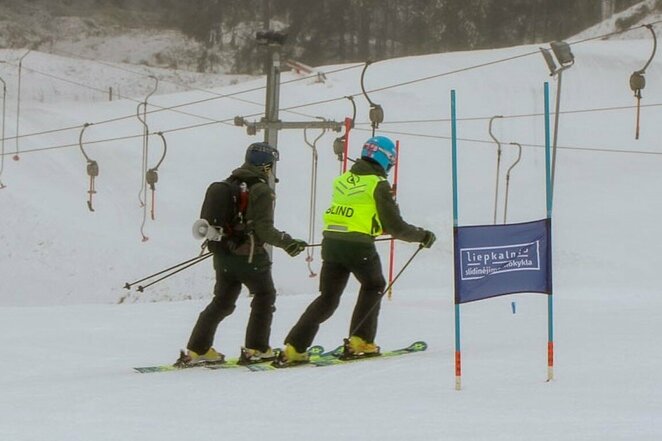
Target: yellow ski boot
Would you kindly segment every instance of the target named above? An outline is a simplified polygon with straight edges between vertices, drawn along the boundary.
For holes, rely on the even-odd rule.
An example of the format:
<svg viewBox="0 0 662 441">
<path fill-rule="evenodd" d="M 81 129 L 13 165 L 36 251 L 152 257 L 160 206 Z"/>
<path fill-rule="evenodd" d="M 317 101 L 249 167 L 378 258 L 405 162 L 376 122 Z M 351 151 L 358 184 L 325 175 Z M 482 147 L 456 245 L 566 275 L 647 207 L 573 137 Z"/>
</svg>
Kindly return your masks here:
<svg viewBox="0 0 662 441">
<path fill-rule="evenodd" d="M 310 360 L 310 356 L 308 352 L 298 352 L 295 347 L 290 344 L 286 344 L 284 348 L 279 351 L 278 355 L 272 364 L 276 367 L 282 368 L 302 364 L 308 363 Z"/>
<path fill-rule="evenodd" d="M 181 350 L 179 359 L 174 364 L 175 367 L 190 367 L 198 365 L 220 364 L 225 362 L 225 358 L 224 354 L 217 352 L 214 348 L 210 348 L 206 353 L 200 354 L 192 350 L 182 351 Z"/>
<path fill-rule="evenodd" d="M 268 361 L 272 361 L 276 358 L 276 354 L 270 347 L 265 351 L 261 351 L 256 349 L 246 348 L 242 348 L 240 356 L 237 364 L 246 365 L 265 362 Z"/>
<path fill-rule="evenodd" d="M 342 359 L 350 359 L 368 357 L 381 355 L 380 351 L 380 347 L 373 342 L 369 343 L 359 336 L 351 336 L 350 338 L 344 340 L 344 346 L 342 355 L 339 357 Z"/>
</svg>

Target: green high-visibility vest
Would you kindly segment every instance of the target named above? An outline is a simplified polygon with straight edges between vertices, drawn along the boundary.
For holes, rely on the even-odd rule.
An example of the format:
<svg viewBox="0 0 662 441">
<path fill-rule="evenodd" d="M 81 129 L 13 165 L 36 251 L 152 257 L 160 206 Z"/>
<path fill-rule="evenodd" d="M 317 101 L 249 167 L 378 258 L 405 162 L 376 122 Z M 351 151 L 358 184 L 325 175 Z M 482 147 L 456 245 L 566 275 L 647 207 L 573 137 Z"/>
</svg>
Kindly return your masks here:
<svg viewBox="0 0 662 441">
<path fill-rule="evenodd" d="M 350 172 L 346 172 L 334 180 L 334 185 L 331 206 L 324 212 L 324 231 L 345 232 L 357 232 L 376 237 L 383 233 L 382 226 L 378 216 L 374 194 L 376 186 L 386 178 L 374 175 L 357 175 Z"/>
</svg>

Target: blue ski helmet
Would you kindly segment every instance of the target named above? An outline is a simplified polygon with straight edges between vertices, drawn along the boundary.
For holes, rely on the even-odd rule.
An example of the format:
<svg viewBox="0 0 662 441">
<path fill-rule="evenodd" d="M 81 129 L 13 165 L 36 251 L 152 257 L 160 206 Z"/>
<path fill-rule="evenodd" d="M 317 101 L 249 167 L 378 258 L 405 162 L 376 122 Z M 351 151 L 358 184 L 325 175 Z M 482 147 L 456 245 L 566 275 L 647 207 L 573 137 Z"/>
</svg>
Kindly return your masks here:
<svg viewBox="0 0 662 441">
<path fill-rule="evenodd" d="M 279 154 L 277 150 L 266 142 L 258 142 L 252 144 L 248 147 L 246 152 L 245 161 L 253 165 L 261 167 L 270 165 L 279 160 Z"/>
<path fill-rule="evenodd" d="M 368 139 L 363 146 L 361 154 L 361 158 L 367 159 L 371 159 L 377 163 L 387 172 L 395 165 L 396 159 L 396 148 L 394 142 L 389 138 L 382 136 L 376 136 Z"/>
</svg>

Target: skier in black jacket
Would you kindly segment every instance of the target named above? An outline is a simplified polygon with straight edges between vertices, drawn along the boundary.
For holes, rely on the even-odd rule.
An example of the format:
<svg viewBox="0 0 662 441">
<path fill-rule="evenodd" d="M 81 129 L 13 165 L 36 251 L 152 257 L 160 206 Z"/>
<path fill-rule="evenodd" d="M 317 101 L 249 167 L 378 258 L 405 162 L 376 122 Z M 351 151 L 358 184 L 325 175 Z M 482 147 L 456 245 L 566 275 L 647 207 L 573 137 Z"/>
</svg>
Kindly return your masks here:
<svg viewBox="0 0 662 441">
<path fill-rule="evenodd" d="M 274 353 L 269 344 L 271 326 L 275 305 L 276 292 L 271 273 L 272 264 L 263 245 L 267 243 L 285 250 L 289 255 L 294 257 L 303 251 L 307 245 L 305 241 L 294 239 L 286 233 L 278 230 L 273 226 L 275 194 L 268 184 L 273 171 L 274 162 L 278 160 L 278 151 L 266 143 L 253 143 L 247 148 L 244 165 L 233 171 L 231 177 L 248 184 L 249 192 L 245 220 L 245 234 L 238 244 L 226 236 L 221 239 L 220 246 L 212 247 L 216 280 L 213 300 L 200 314 L 190 336 L 186 353 L 183 352 L 176 364 L 185 365 L 203 362 L 223 362 L 224 355 L 216 351 L 212 346 L 217 327 L 222 320 L 233 312 L 243 283 L 252 293 L 251 312 L 246 331 L 245 344 L 241 351 L 240 362 L 245 364 L 273 359 Z"/>
</svg>

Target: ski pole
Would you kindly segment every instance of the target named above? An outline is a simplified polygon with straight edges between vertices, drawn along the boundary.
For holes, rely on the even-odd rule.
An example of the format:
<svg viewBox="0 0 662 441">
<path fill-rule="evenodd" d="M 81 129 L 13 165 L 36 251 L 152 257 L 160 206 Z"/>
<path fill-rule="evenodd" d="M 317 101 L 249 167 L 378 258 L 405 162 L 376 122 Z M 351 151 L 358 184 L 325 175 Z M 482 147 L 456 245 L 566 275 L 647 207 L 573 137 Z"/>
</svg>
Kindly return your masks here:
<svg viewBox="0 0 662 441">
<path fill-rule="evenodd" d="M 130 283 L 126 282 L 124 286 L 125 289 L 130 289 L 134 285 L 162 274 L 166 272 L 177 268 L 181 266 L 197 260 L 202 258 L 211 255 L 211 251 L 207 253 L 203 254 L 182 262 L 153 274 L 145 277 L 141 279 Z"/>
<path fill-rule="evenodd" d="M 149 287 L 186 269 L 210 257 L 213 253 L 209 252 L 199 257 L 198 259 L 191 262 L 184 266 L 179 267 L 177 270 L 149 283 L 145 285 L 139 285 L 136 290 L 143 293 L 144 289 Z"/>
<path fill-rule="evenodd" d="M 419 246 L 413 254 L 395 276 L 392 281 L 388 284 L 380 294 L 377 300 L 370 309 L 356 326 L 352 329 L 350 333 L 350 337 L 355 333 L 357 329 L 361 326 L 374 310 L 380 303 L 383 297 L 389 290 L 393 286 L 400 276 L 413 260 L 416 256 L 423 248 L 423 244 L 420 244 Z"/>
</svg>

